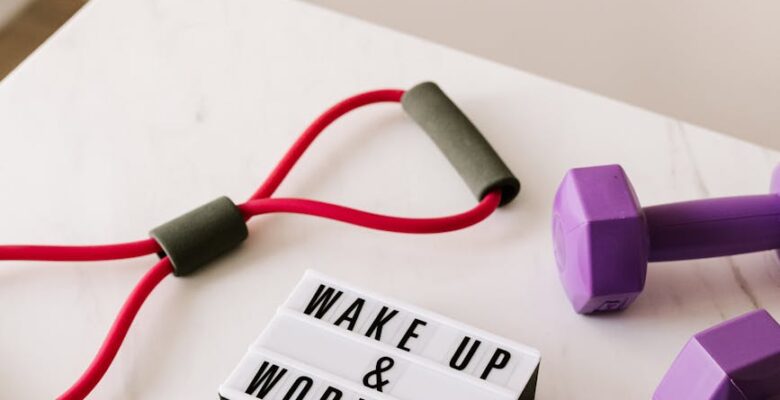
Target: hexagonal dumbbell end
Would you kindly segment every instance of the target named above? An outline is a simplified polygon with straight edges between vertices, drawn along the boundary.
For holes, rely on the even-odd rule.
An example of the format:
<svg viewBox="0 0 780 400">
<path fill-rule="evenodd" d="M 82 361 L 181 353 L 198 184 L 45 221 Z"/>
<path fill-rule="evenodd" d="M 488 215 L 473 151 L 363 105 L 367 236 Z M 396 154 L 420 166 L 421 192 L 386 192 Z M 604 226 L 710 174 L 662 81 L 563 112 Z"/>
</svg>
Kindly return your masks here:
<svg viewBox="0 0 780 400">
<path fill-rule="evenodd" d="M 653 396 L 653 400 L 729 400 L 780 399 L 780 325 L 764 310 L 758 310 L 720 324 L 696 335 L 688 342 L 665 375 Z"/>
<path fill-rule="evenodd" d="M 553 217 L 553 229 L 556 257 L 564 287 L 576 311 L 583 313 L 620 310 L 626 308 L 637 296 L 644 286 L 648 261 L 670 261 L 725 256 L 760 251 L 780 249 L 780 169 L 775 171 L 770 194 L 695 200 L 640 208 L 632 187 L 622 168 L 616 165 L 572 169 L 565 177 L 556 194 Z"/>
<path fill-rule="evenodd" d="M 599 311 L 612 311 L 625 308 L 637 297 L 644 287 L 648 257 L 648 238 L 646 225 L 634 191 L 623 169 L 618 164 L 593 167 L 572 169 L 567 173 L 556 194 L 553 213 L 553 229 L 556 258 L 563 286 L 577 312 L 588 313 Z"/>
</svg>

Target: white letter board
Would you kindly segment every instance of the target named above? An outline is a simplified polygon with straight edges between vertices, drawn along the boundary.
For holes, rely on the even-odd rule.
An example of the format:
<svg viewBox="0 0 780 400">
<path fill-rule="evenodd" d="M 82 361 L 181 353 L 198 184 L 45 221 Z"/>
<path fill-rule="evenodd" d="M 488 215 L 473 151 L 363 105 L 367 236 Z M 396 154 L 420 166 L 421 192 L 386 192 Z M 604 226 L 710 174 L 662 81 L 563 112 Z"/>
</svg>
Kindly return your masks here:
<svg viewBox="0 0 780 400">
<path fill-rule="evenodd" d="M 441 400 L 525 400 L 534 399 L 540 356 L 537 350 L 508 340 L 419 308 L 362 291 L 309 270 L 289 298 L 219 390 L 220 397 L 229 400 Z"/>
</svg>

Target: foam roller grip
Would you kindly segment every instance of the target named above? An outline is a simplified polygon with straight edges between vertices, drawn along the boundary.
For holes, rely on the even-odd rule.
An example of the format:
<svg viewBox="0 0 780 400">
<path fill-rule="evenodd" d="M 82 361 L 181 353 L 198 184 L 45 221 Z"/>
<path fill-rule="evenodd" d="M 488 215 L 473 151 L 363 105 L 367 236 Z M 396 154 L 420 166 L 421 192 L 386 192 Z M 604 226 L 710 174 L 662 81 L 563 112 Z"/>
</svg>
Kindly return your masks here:
<svg viewBox="0 0 780 400">
<path fill-rule="evenodd" d="M 164 252 L 161 256 L 168 256 L 173 266 L 175 276 L 184 276 L 189 275 L 226 252 L 238 246 L 248 235 L 247 227 L 243 216 L 237 206 L 228 197 L 221 197 L 153 229 L 150 234 L 160 245 Z"/>
<path fill-rule="evenodd" d="M 469 119 L 435 83 L 427 82 L 414 86 L 403 95 L 402 105 L 407 114 L 429 135 L 467 184 L 479 201 L 494 190 L 501 190 L 501 205 L 505 205 L 516 197 L 520 189 L 520 183 L 486 139 Z"/>
</svg>

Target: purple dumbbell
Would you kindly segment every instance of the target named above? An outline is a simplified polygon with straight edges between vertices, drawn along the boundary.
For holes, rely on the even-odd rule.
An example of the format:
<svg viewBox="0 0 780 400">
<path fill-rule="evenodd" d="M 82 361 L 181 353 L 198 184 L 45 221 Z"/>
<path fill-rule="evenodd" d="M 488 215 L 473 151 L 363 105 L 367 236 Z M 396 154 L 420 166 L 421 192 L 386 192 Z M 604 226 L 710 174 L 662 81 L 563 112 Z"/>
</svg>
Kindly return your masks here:
<svg viewBox="0 0 780 400">
<path fill-rule="evenodd" d="M 757 310 L 720 324 L 695 335 L 685 346 L 663 378 L 653 396 L 653 400 L 731 400 L 780 399 L 780 325 L 764 310 Z"/>
<path fill-rule="evenodd" d="M 563 285 L 576 311 L 580 313 L 621 310 L 627 307 L 639 294 L 644 286 L 648 261 L 668 261 L 722 256 L 780 248 L 780 167 L 776 168 L 771 187 L 771 194 L 700 200 L 641 208 L 631 185 L 623 169 L 618 165 L 570 169 L 559 188 L 554 201 L 553 230 L 556 260 Z"/>
</svg>

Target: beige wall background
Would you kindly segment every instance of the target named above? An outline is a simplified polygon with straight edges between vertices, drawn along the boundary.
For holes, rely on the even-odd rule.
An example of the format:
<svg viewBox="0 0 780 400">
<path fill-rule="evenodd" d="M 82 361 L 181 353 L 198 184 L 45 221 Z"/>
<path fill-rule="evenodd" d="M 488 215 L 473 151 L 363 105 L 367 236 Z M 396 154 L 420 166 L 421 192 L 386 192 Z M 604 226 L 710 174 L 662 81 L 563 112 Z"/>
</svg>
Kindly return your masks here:
<svg viewBox="0 0 780 400">
<path fill-rule="evenodd" d="M 776 0 L 536 0 L 307 0 L 313 3 L 456 48 L 512 66 L 732 135 L 780 149 L 780 1 Z M 0 77 L 10 70 L 87 0 L 0 0 Z"/>
<path fill-rule="evenodd" d="M 544 76 L 716 130 L 780 149 L 780 0 L 704 0 L 700 1 L 678 0 L 590 0 L 586 1 L 462 0 L 309 0 L 314 3 Z"/>
<path fill-rule="evenodd" d="M 0 27 L 4 26 L 7 23 L 15 16 L 17 15 L 21 9 L 33 0 L 0 0 Z"/>
</svg>

